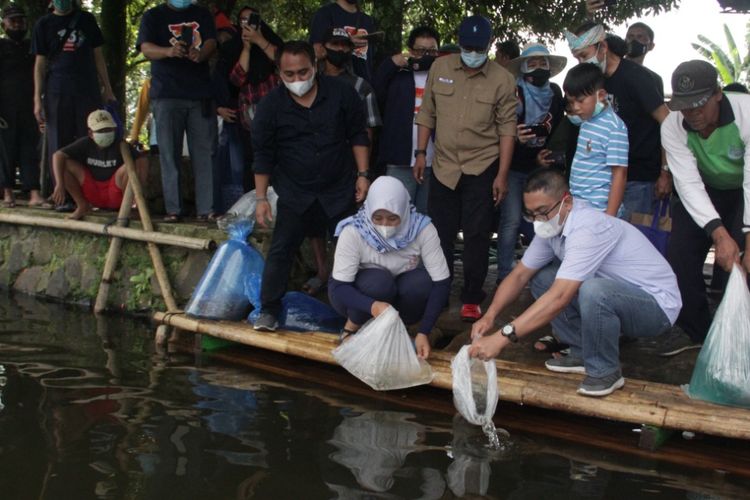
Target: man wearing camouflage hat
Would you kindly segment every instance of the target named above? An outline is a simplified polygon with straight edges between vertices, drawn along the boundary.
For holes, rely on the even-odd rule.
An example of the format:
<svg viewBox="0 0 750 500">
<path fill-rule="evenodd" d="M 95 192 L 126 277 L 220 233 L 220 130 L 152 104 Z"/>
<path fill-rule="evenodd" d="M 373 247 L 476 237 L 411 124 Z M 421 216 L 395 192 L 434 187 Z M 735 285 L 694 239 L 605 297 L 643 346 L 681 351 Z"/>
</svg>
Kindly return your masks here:
<svg viewBox="0 0 750 500">
<path fill-rule="evenodd" d="M 662 124 L 661 137 L 678 196 L 672 212 L 672 228 L 667 257 L 676 275 L 683 302 L 682 310 L 676 324 L 685 332 L 673 331 L 668 342 L 660 350 L 661 356 L 670 356 L 701 345 L 706 337 L 711 321 L 703 276 L 703 265 L 710 247 L 715 246 L 715 264 L 730 272 L 734 264 L 740 264 L 750 272 L 750 258 L 746 253 L 742 260 L 740 256 L 750 236 L 750 95 L 722 92 L 718 84 L 716 69 L 706 61 L 693 60 L 679 64 L 672 76 L 673 97 L 668 106 L 672 111 Z"/>
</svg>

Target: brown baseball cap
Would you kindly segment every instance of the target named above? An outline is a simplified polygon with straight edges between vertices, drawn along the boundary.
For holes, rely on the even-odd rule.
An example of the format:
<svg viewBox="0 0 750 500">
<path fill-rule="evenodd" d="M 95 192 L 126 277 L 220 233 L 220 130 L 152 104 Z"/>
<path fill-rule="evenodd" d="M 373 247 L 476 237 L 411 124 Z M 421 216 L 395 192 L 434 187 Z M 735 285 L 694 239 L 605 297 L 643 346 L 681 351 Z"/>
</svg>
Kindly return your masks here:
<svg viewBox="0 0 750 500">
<path fill-rule="evenodd" d="M 671 81 L 673 94 L 671 100 L 668 104 L 669 109 L 673 111 L 696 108 L 704 105 L 716 91 L 718 87 L 718 74 L 714 66 L 703 60 L 692 60 L 679 64 L 672 75 Z"/>
</svg>

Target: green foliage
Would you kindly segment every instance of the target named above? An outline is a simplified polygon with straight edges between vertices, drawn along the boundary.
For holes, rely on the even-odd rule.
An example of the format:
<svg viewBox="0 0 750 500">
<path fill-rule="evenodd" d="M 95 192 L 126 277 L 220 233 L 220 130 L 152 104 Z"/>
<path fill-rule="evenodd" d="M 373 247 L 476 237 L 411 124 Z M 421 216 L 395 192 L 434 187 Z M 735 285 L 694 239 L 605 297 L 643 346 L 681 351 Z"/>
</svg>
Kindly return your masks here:
<svg viewBox="0 0 750 500">
<path fill-rule="evenodd" d="M 132 292 L 128 298 L 128 308 L 132 310 L 136 309 L 141 303 L 143 298 L 151 295 L 151 278 L 154 274 L 154 271 L 152 267 L 146 267 L 141 273 L 131 276 L 129 280 L 133 285 Z"/>
<path fill-rule="evenodd" d="M 714 64 L 719 74 L 721 81 L 725 85 L 735 82 L 746 84 L 750 81 L 750 49 L 744 57 L 740 57 L 740 52 L 735 41 L 734 37 L 726 24 L 724 24 L 724 32 L 727 43 L 727 50 L 725 50 L 718 44 L 703 35 L 698 35 L 698 43 L 691 43 L 692 47 L 703 57 Z M 750 44 L 750 21 L 746 26 L 745 41 Z"/>
</svg>

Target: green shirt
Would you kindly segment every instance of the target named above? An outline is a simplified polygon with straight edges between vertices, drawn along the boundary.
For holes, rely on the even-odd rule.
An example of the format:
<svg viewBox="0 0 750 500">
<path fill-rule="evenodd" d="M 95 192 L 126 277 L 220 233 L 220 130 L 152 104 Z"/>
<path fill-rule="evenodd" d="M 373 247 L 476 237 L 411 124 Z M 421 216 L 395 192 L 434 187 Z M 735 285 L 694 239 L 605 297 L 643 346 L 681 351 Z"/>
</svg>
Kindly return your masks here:
<svg viewBox="0 0 750 500">
<path fill-rule="evenodd" d="M 739 129 L 734 121 L 715 129 L 708 138 L 702 138 L 697 132 L 688 130 L 688 140 L 687 145 L 696 158 L 699 170 L 704 183 L 713 188 L 725 190 L 732 189 L 738 189 L 742 188 L 745 149 L 745 145 L 741 138 Z"/>
</svg>

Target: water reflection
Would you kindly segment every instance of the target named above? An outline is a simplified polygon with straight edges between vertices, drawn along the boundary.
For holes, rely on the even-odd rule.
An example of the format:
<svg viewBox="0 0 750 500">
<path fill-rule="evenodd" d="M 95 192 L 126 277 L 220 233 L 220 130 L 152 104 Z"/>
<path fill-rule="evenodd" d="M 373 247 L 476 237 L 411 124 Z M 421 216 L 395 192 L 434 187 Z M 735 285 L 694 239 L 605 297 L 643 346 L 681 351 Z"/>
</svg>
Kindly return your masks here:
<svg viewBox="0 0 750 500">
<path fill-rule="evenodd" d="M 193 356 L 153 350 L 150 325 L 122 319 L 94 317 L 54 305 L 22 300 L 17 304 L 0 297 L 0 464 L 0 497 L 11 499 L 80 499 L 95 498 L 194 499 L 446 498 L 634 498 L 657 492 L 663 497 L 685 497 L 685 491 L 733 497 L 747 496 L 747 482 L 714 473 L 663 467 L 656 471 L 651 463 L 557 441 L 505 438 L 499 451 L 488 450 L 482 430 L 460 419 L 424 412 L 405 412 L 381 402 L 343 394 L 299 380 L 287 380 L 260 373 L 205 362 L 197 366 Z"/>
</svg>

